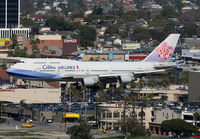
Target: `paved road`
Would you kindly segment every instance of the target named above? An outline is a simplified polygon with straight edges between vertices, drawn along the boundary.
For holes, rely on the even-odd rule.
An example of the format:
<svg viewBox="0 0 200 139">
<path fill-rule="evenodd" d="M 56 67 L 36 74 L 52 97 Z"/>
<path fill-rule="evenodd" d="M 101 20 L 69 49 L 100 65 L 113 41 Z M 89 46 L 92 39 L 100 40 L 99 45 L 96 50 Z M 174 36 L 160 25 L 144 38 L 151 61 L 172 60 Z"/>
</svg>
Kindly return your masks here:
<svg viewBox="0 0 200 139">
<path fill-rule="evenodd" d="M 66 127 L 65 129 L 65 124 L 63 123 L 46 123 L 42 124 L 38 123 L 34 123 L 34 127 L 30 128 L 32 129 L 43 130 L 61 131 L 65 131 L 66 128 L 75 125 L 73 124 L 68 124 L 67 122 Z M 5 130 L 20 129 L 25 129 L 21 127 L 22 122 L 23 123 L 22 121 L 18 121 L 14 120 L 11 118 L 7 118 L 5 123 L 0 124 L 0 130 Z"/>
<path fill-rule="evenodd" d="M 34 127 L 30 128 L 23 128 L 21 127 L 21 123 L 24 123 L 20 121 L 16 121 L 10 118 L 6 118 L 6 122 L 1 124 L 0 125 L 0 133 L 4 135 L 3 138 L 14 138 L 12 137 L 5 136 L 8 135 L 7 133 L 15 131 L 18 132 L 25 132 L 33 134 L 36 134 L 33 136 L 27 136 L 25 137 L 36 138 L 55 139 L 59 138 L 60 139 L 68 139 L 71 137 L 67 135 L 66 136 L 65 127 L 64 123 L 58 123 L 44 124 L 34 123 Z M 15 136 L 15 138 L 22 138 L 19 136 Z M 42 137 L 40 136 L 37 135 L 42 135 Z M 66 127 L 69 126 L 68 124 Z"/>
</svg>

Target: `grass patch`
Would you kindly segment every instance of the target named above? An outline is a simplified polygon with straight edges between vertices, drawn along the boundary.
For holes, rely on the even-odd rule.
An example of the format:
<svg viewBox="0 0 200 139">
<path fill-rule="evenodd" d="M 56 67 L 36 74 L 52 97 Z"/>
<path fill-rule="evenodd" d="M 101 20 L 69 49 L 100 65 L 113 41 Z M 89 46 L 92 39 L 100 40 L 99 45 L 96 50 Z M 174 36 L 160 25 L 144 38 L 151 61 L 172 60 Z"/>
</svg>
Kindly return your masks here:
<svg viewBox="0 0 200 139">
<path fill-rule="evenodd" d="M 4 118 L 0 118 L 0 123 L 5 123 L 6 121 L 6 119 Z"/>
<path fill-rule="evenodd" d="M 38 134 L 34 134 L 24 131 L 25 132 L 20 131 L 16 132 L 18 131 L 14 131 L 10 132 L 2 132 L 4 133 L 0 132 L 0 135 L 5 136 L 43 136 Z"/>
<path fill-rule="evenodd" d="M 39 139 L 41 138 L 29 137 L 25 137 L 23 138 L 20 139 Z"/>
<path fill-rule="evenodd" d="M 154 137 L 148 136 L 144 136 L 142 137 L 128 137 L 128 139 L 160 139 L 160 137 Z M 102 139 L 124 139 L 124 136 L 119 136 L 115 137 L 111 137 L 101 138 Z M 162 137 L 162 139 L 163 139 L 163 138 Z"/>
</svg>

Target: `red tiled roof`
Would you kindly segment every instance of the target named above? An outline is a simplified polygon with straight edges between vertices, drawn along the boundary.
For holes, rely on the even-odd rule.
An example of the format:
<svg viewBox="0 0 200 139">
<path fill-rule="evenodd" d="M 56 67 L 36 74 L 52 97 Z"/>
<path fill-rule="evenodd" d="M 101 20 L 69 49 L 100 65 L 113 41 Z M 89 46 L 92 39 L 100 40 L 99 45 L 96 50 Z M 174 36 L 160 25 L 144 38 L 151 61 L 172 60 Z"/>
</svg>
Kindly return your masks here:
<svg viewBox="0 0 200 139">
<path fill-rule="evenodd" d="M 56 82 L 47 82 L 48 85 L 56 88 L 59 88 L 61 86 Z"/>
<path fill-rule="evenodd" d="M 0 78 L 3 79 L 9 79 L 9 75 L 6 73 L 6 69 L 4 69 L 0 68 Z"/>
<path fill-rule="evenodd" d="M 31 18 L 42 19 L 44 18 L 43 15 L 37 14 L 29 14 L 30 19 Z"/>
</svg>

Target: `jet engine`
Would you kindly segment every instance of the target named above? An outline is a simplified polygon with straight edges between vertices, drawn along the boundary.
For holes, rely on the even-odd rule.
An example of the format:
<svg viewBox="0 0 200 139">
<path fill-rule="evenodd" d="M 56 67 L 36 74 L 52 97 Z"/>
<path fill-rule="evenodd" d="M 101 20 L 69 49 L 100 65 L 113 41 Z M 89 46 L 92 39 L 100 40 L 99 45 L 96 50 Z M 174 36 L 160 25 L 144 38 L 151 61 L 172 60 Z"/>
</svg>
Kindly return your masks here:
<svg viewBox="0 0 200 139">
<path fill-rule="evenodd" d="M 121 75 L 120 78 L 120 82 L 123 83 L 129 83 L 134 79 L 133 74 L 129 74 L 125 75 Z"/>
<path fill-rule="evenodd" d="M 91 86 L 95 84 L 95 82 L 96 84 L 98 80 L 99 80 L 97 76 L 89 76 L 91 77 L 87 77 L 83 78 L 83 82 L 85 86 Z"/>
</svg>

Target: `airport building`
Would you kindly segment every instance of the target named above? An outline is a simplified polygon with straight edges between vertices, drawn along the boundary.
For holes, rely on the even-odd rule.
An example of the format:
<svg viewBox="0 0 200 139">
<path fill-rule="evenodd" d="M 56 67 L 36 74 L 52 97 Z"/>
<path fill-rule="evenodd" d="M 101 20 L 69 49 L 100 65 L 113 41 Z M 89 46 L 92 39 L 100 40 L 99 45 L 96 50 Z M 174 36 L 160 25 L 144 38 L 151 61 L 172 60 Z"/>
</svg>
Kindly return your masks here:
<svg viewBox="0 0 200 139">
<path fill-rule="evenodd" d="M 62 39 L 61 35 L 35 35 L 34 38 L 34 40 L 38 39 L 39 41 L 39 43 L 37 44 L 39 51 L 40 49 L 40 54 L 43 55 L 57 54 L 61 51 L 62 51 L 63 48 Z M 32 49 L 31 40 L 27 40 L 26 42 L 27 52 L 28 54 L 32 54 Z"/>
<path fill-rule="evenodd" d="M 1 0 L 0 3 L 0 28 L 14 28 L 18 27 L 19 29 L 20 23 L 20 0 Z"/>
<path fill-rule="evenodd" d="M 139 90 L 135 93 L 137 93 L 137 97 L 140 99 L 142 97 L 146 96 L 151 95 L 152 98 L 150 99 L 157 100 L 162 100 L 166 102 L 172 101 L 175 102 L 186 102 L 188 99 L 188 91 L 185 89 L 184 88 L 180 89 L 175 89 L 177 88 L 173 89 L 152 89 L 148 88 L 150 89 L 145 89 Z"/>
<path fill-rule="evenodd" d="M 123 114 L 124 114 L 124 110 L 125 104 L 124 106 L 123 102 L 114 102 L 116 103 L 106 104 L 107 103 L 100 104 L 97 106 L 98 114 L 99 129 L 109 129 L 109 130 L 113 129 L 117 130 L 121 130 L 121 126 L 120 123 L 124 117 Z M 132 105 L 127 105 L 126 108 L 126 112 L 125 114 L 127 118 L 134 117 L 132 116 L 136 117 L 140 125 L 141 117 L 141 115 L 143 115 L 143 120 L 142 118 L 143 124 L 147 130 L 148 128 L 149 130 L 149 122 L 151 122 L 151 115 L 152 107 L 144 107 L 143 110 L 143 114 L 140 107 L 135 107 L 134 112 Z"/>
<path fill-rule="evenodd" d="M 12 38 L 13 34 L 23 34 L 27 37 L 25 38 L 29 38 L 29 34 L 31 31 L 31 29 L 29 28 L 0 28 L 0 38 Z"/>
<path fill-rule="evenodd" d="M 15 34 L 26 34 L 26 37 L 29 38 L 30 29 L 28 28 L 20 28 L 20 0 L 1 0 L 0 3 L 0 38 L 12 38 L 12 35 Z"/>
<path fill-rule="evenodd" d="M 182 49 L 181 56 L 182 58 L 186 60 L 199 61 L 200 59 L 200 50 L 198 49 L 190 49 L 192 50 L 188 49 Z"/>
</svg>

